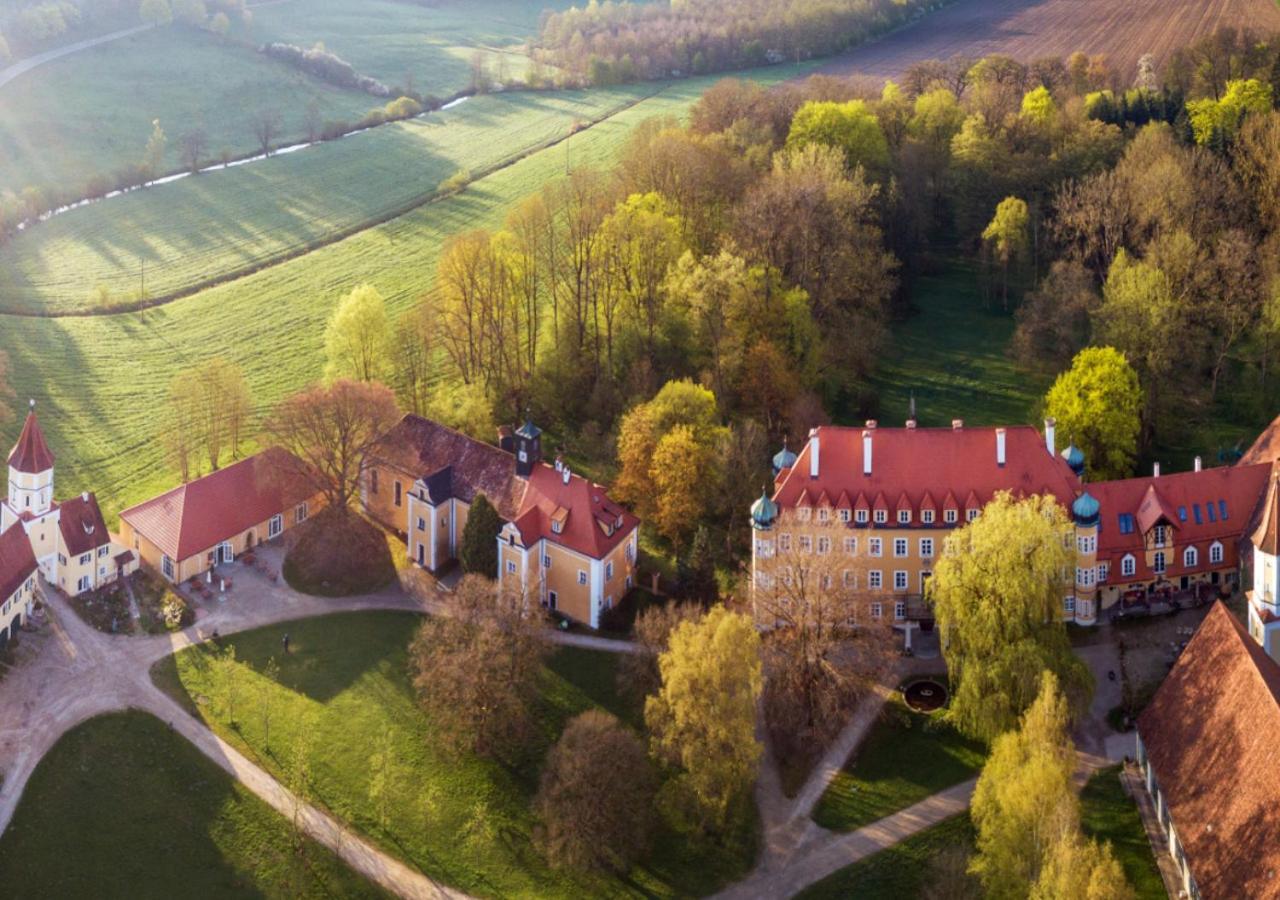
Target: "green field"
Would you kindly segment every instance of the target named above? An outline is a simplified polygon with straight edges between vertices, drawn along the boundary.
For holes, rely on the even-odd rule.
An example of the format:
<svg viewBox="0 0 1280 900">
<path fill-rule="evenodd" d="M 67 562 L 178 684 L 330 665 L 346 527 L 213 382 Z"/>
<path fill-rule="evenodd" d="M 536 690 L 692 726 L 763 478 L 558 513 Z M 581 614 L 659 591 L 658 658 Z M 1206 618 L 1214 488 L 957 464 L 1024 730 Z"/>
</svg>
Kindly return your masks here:
<svg viewBox="0 0 1280 900">
<path fill-rule="evenodd" d="M 486 52 L 491 73 L 496 76 L 504 65 L 510 79 L 524 76 L 528 61 L 521 46 L 537 33 L 541 10 L 568 7 L 571 0 L 445 0 L 431 4 L 380 0 L 362 0 L 357 4 L 335 0 L 286 0 L 254 8 L 252 35 L 259 42 L 280 41 L 308 47 L 319 41 L 358 70 L 392 86 L 404 85 L 409 74 L 419 94 L 446 97 L 471 86 L 471 58 L 478 49 Z"/>
<path fill-rule="evenodd" d="M 139 712 L 121 712 L 94 718 L 65 734 L 36 768 L 11 823 L 0 840 L 0 881 L 7 896 L 171 898 L 176 897 L 385 897 L 317 844 L 304 840 L 304 853 L 297 854 L 290 823 L 236 782 L 218 766 L 152 716 Z"/>
<path fill-rule="evenodd" d="M 477 176 L 532 150 L 562 139 L 576 127 L 611 116 L 657 90 L 649 85 L 587 92 L 525 93 L 476 97 L 451 110 L 391 124 L 293 153 L 152 187 L 64 213 L 22 233 L 0 248 L 0 311 L 63 313 L 90 307 L 89 293 L 101 284 L 123 305 L 145 285 L 149 297 L 163 297 L 261 266 L 401 212 L 434 194 L 440 182 L 463 168 Z"/>
<path fill-rule="evenodd" d="M 925 715 L 909 710 L 896 692 L 881 717 L 855 754 L 853 761 L 834 778 L 813 813 L 814 820 L 823 827 L 840 831 L 855 830 L 910 806 L 937 792 L 977 775 L 985 760 L 987 749 L 979 742 L 965 738 L 944 722 L 940 713 Z"/>
<path fill-rule="evenodd" d="M 1122 865 L 1127 879 L 1141 900 L 1164 900 L 1167 894 L 1138 810 L 1134 801 L 1126 795 L 1119 779 L 1119 766 L 1113 766 L 1096 772 L 1081 791 L 1081 809 L 1084 831 L 1089 837 L 1110 842 L 1115 855 Z"/>
<path fill-rule="evenodd" d="M 78 191 L 94 174 L 112 175 L 125 166 L 139 163 L 156 118 L 169 137 L 165 170 L 179 169 L 178 138 L 183 132 L 202 126 L 209 136 L 209 152 L 216 157 L 225 149 L 238 156 L 257 148 L 250 119 L 260 108 L 280 111 L 284 127 L 282 141 L 301 137 L 307 104 L 315 100 L 325 119 L 356 119 L 378 102 L 365 94 L 338 89 L 246 48 L 191 29 L 173 27 L 144 32 L 45 64 L 0 89 L 0 191 L 19 189 L 34 184 Z"/>
<path fill-rule="evenodd" d="M 247 632 L 221 641 L 236 648 L 239 712 L 231 726 L 225 700 L 226 670 L 210 667 L 205 647 L 189 649 L 156 665 L 155 680 L 265 769 L 283 777 L 282 759 L 289 759 L 303 733 L 309 737 L 314 797 L 384 848 L 433 878 L 480 896 L 697 896 L 745 874 L 754 854 L 754 822 L 743 820 L 729 847 L 704 847 L 668 831 L 658 836 L 652 863 L 618 878 L 580 876 L 548 869 L 531 845 L 531 803 L 541 759 L 570 716 L 597 704 L 634 723 L 639 712 L 614 691 L 616 656 L 595 651 L 560 648 L 544 674 L 538 732 L 530 737 L 528 761 L 510 765 L 442 752 L 433 741 L 430 722 L 418 708 L 408 674 L 407 647 L 420 618 L 405 613 L 361 613 L 314 618 Z M 396 762 L 390 781 L 393 799 L 383 820 L 370 796 L 371 755 L 388 733 Z M 267 730 L 260 712 L 268 695 L 275 710 Z M 280 667 L 276 682 L 261 674 L 272 657 Z M 290 634 L 290 654 L 280 653 L 281 637 Z"/>
<path fill-rule="evenodd" d="M 565 172 L 566 165 L 609 165 L 634 125 L 653 116 L 683 115 L 713 79 L 684 81 L 544 151 L 535 153 L 472 184 L 468 190 L 284 263 L 160 307 L 128 314 L 59 318 L 0 316 L 0 347 L 9 357 L 11 382 L 20 398 L 35 397 L 46 434 L 58 459 L 58 496 L 83 490 L 96 490 L 109 521 L 121 508 L 173 485 L 177 474 L 166 463 L 158 437 L 159 416 L 172 374 L 215 355 L 242 365 L 260 410 L 319 377 L 323 366 L 321 332 L 338 297 L 363 281 L 373 284 L 387 297 L 390 313 L 399 314 L 432 285 L 441 243 L 453 233 L 500 224 L 509 206 Z M 796 69 L 780 67 L 757 73 L 765 81 L 794 76 Z M 0 443 L 16 439 L 19 422 L 10 420 L 0 434 Z"/>
</svg>

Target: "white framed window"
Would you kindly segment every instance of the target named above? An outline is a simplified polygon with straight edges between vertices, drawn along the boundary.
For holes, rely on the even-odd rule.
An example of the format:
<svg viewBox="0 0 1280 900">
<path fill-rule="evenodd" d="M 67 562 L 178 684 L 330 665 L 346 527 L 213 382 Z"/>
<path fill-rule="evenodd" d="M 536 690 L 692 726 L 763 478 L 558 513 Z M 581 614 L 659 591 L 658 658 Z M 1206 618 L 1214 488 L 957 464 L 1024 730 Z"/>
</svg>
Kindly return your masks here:
<svg viewBox="0 0 1280 900">
<path fill-rule="evenodd" d="M 1195 567 L 1198 563 L 1198 554 L 1195 546 L 1190 546 L 1184 549 L 1183 558 L 1183 565 L 1188 568 Z"/>
<path fill-rule="evenodd" d="M 955 508 L 944 510 L 944 522 L 947 524 L 956 524 L 958 520 L 958 512 Z"/>
<path fill-rule="evenodd" d="M 613 578 L 614 570 L 614 566 L 612 561 L 606 562 L 605 571 L 605 576 L 606 580 L 610 580 Z"/>
<path fill-rule="evenodd" d="M 88 575 L 79 577 L 77 584 L 77 588 L 78 592 L 83 592 L 89 590 L 91 586 L 91 579 Z"/>
<path fill-rule="evenodd" d="M 778 537 L 778 549 L 782 552 L 788 552 L 791 548 L 791 535 L 788 533 L 781 533 Z"/>
<path fill-rule="evenodd" d="M 893 554 L 895 558 L 904 558 L 908 556 L 909 550 L 909 543 L 907 538 L 895 538 L 893 542 Z"/>
<path fill-rule="evenodd" d="M 1162 551 L 1158 551 L 1154 554 L 1153 563 L 1153 569 L 1156 574 L 1163 574 L 1166 570 L 1166 554 Z"/>
<path fill-rule="evenodd" d="M 875 557 L 882 557 L 883 539 L 878 537 L 873 537 L 868 539 L 868 551 L 870 556 Z"/>
<path fill-rule="evenodd" d="M 909 586 L 909 573 L 904 570 L 896 570 L 894 573 L 894 591 L 906 591 Z"/>
<path fill-rule="evenodd" d="M 268 523 L 268 539 L 278 537 L 283 531 L 283 516 L 279 514 L 272 516 Z"/>
<path fill-rule="evenodd" d="M 934 557 L 934 538 L 921 538 L 919 541 L 919 553 L 922 558 L 927 559 Z"/>
<path fill-rule="evenodd" d="M 850 522 L 851 516 L 851 510 L 847 508 L 843 508 L 839 510 L 839 518 L 841 522 L 846 523 Z"/>
<path fill-rule="evenodd" d="M 820 536 L 817 541 L 817 553 L 824 555 L 830 553 L 831 549 L 831 538 L 826 536 Z"/>
<path fill-rule="evenodd" d="M 1220 542 L 1216 541 L 1211 544 L 1209 551 L 1209 560 L 1211 564 L 1220 564 L 1223 560 L 1223 546 Z"/>
<path fill-rule="evenodd" d="M 902 601 L 896 601 L 894 607 L 894 618 L 899 621 L 904 620 L 906 616 L 906 603 Z"/>
<path fill-rule="evenodd" d="M 846 537 L 843 542 L 845 554 L 853 556 L 857 554 L 857 537 Z"/>
<path fill-rule="evenodd" d="M 417 531 L 425 531 L 426 527 L 426 521 L 424 517 L 417 517 Z"/>
<path fill-rule="evenodd" d="M 811 509 L 808 507 L 797 507 L 797 514 L 799 521 L 805 522 L 810 520 L 811 514 Z"/>
<path fill-rule="evenodd" d="M 884 509 L 877 509 L 874 513 L 874 521 L 878 524 L 883 524 L 887 523 L 888 517 L 888 511 Z"/>
<path fill-rule="evenodd" d="M 877 590 L 882 588 L 882 574 L 881 570 L 870 570 L 868 573 L 868 588 L 870 589 Z"/>
<path fill-rule="evenodd" d="M 852 570 L 844 570 L 842 576 L 843 582 L 843 586 L 848 589 L 856 589 L 857 585 L 857 580 L 856 571 Z"/>
<path fill-rule="evenodd" d="M 931 509 L 924 509 L 921 513 L 922 524 L 933 524 L 935 519 L 935 511 Z"/>
<path fill-rule="evenodd" d="M 799 551 L 807 554 L 812 552 L 812 539 L 810 535 L 800 535 L 799 540 Z"/>
<path fill-rule="evenodd" d="M 911 511 L 907 509 L 898 510 L 898 522 L 901 524 L 909 524 L 912 518 Z"/>
<path fill-rule="evenodd" d="M 927 590 L 927 584 L 932 575 L 931 571 L 924 570 L 920 572 L 920 592 L 923 596 Z"/>
<path fill-rule="evenodd" d="M 818 521 L 824 523 L 829 521 L 830 515 L 830 509 L 827 507 L 820 507 L 818 510 Z"/>
<path fill-rule="evenodd" d="M 1136 559 L 1130 554 L 1126 554 L 1121 561 L 1121 575 L 1127 577 L 1131 577 L 1135 575 L 1136 571 Z"/>
<path fill-rule="evenodd" d="M 107 555 L 109 551 L 109 545 L 104 545 L 99 547 L 97 553 L 98 557 L 103 557 Z"/>
<path fill-rule="evenodd" d="M 295 524 L 305 521 L 308 516 L 308 508 L 307 503 L 303 502 L 295 507 Z"/>
<path fill-rule="evenodd" d="M 857 509 L 855 517 L 855 521 L 859 524 L 866 524 L 868 521 L 868 510 L 864 509 Z"/>
<path fill-rule="evenodd" d="M 508 560 L 506 563 L 506 570 L 508 574 L 515 574 L 517 570 L 517 566 L 515 560 Z"/>
<path fill-rule="evenodd" d="M 882 604 L 878 602 L 874 602 L 870 604 L 870 613 L 873 619 L 881 619 L 883 611 Z"/>
<path fill-rule="evenodd" d="M 768 558 L 773 556 L 773 545 L 771 540 L 765 539 L 759 539 L 756 543 L 756 551 L 758 556 L 762 558 Z"/>
<path fill-rule="evenodd" d="M 976 508 L 971 508 L 966 510 L 966 520 L 970 522 L 974 521 L 977 517 L 980 511 Z"/>
<path fill-rule="evenodd" d="M 1064 612 L 1069 616 L 1074 616 L 1075 606 L 1075 600 L 1074 596 L 1068 596 L 1064 598 Z"/>
<path fill-rule="evenodd" d="M 86 565 L 91 563 L 93 558 L 93 553 L 85 553 L 80 556 L 79 561 L 79 565 Z"/>
<path fill-rule="evenodd" d="M 1153 528 L 1153 538 L 1156 547 L 1162 547 L 1165 545 L 1167 534 L 1167 526 L 1163 525 L 1158 525 Z"/>
<path fill-rule="evenodd" d="M 579 585 L 586 585 L 588 582 L 588 578 L 586 570 L 581 570 L 581 568 L 578 572 L 577 579 Z"/>
<path fill-rule="evenodd" d="M 1098 582 L 1104 582 L 1108 579 L 1109 571 L 1109 563 L 1104 561 L 1099 563 L 1097 568 L 1098 570 Z"/>
<path fill-rule="evenodd" d="M 167 555 L 162 556 L 161 564 L 162 572 L 166 578 L 172 581 L 175 576 L 175 569 L 173 560 Z"/>
<path fill-rule="evenodd" d="M 552 566 L 552 560 L 549 554 L 544 554 L 542 560 L 544 569 L 550 569 Z"/>
</svg>

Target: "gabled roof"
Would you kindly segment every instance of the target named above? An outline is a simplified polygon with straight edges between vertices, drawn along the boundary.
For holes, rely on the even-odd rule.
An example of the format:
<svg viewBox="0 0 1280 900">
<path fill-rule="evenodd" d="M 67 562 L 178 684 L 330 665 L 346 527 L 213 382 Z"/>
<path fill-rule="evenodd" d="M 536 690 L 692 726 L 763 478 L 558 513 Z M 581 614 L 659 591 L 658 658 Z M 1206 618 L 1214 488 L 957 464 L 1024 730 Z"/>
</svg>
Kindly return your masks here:
<svg viewBox="0 0 1280 900">
<path fill-rule="evenodd" d="M 1269 463 L 1280 461 L 1280 416 L 1277 416 L 1260 434 L 1237 463 L 1237 465 L 1250 465 L 1260 463 Z"/>
<path fill-rule="evenodd" d="M 108 532 L 95 495 L 89 492 L 64 501 L 60 504 L 59 526 L 68 557 L 84 554 L 110 542 L 111 538 Z"/>
<path fill-rule="evenodd" d="M 1162 519 L 1168 522 L 1176 528 L 1180 525 L 1177 514 L 1157 488 L 1154 479 L 1148 486 L 1136 514 L 1136 519 L 1141 533 L 1145 534 Z"/>
<path fill-rule="evenodd" d="M 1260 512 L 1261 518 L 1257 528 L 1252 532 L 1251 541 L 1261 551 L 1273 556 L 1280 555 L 1280 483 L 1280 475 L 1273 473 L 1269 481 L 1267 493 Z"/>
<path fill-rule="evenodd" d="M 8 465 L 19 472 L 31 474 L 47 471 L 54 466 L 54 457 L 46 442 L 33 410 L 27 414 L 20 436 L 8 456 Z"/>
<path fill-rule="evenodd" d="M 603 487 L 577 475 L 568 476 L 546 464 L 539 464 L 530 474 L 517 517 L 513 521 L 526 547 L 541 538 L 599 560 L 622 542 L 639 525 L 639 519 L 608 498 Z M 553 517 L 562 519 L 562 527 L 559 533 L 552 530 L 551 521 Z M 568 515 L 556 515 L 563 510 Z"/>
<path fill-rule="evenodd" d="M 181 561 L 206 550 L 317 494 L 316 486 L 297 474 L 301 462 L 283 449 L 272 448 L 180 486 L 121 512 L 121 518 L 175 561 Z"/>
<path fill-rule="evenodd" d="M 20 522 L 16 522 L 0 535 L 0 603 L 8 600 L 37 569 L 37 563 L 31 544 L 24 527 Z"/>
<path fill-rule="evenodd" d="M 1211 610 L 1137 722 L 1141 736 L 1200 894 L 1205 899 L 1280 898 L 1280 757 L 1280 670 L 1220 601 Z"/>
</svg>

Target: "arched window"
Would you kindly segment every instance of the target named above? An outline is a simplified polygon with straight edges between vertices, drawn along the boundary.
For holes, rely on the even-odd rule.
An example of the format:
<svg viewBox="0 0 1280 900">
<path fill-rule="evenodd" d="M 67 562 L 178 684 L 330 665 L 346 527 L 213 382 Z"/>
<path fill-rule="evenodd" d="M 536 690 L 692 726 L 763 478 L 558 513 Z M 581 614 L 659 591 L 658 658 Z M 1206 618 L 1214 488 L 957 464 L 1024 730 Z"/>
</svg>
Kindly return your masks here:
<svg viewBox="0 0 1280 900">
<path fill-rule="evenodd" d="M 1158 574 L 1163 574 L 1166 570 L 1166 556 L 1163 551 L 1159 551 L 1154 554 L 1153 565 L 1153 570 Z"/>
<path fill-rule="evenodd" d="M 1136 562 L 1134 557 L 1130 554 L 1126 554 L 1121 561 L 1121 572 L 1122 576 L 1133 576 L 1136 571 Z"/>
<path fill-rule="evenodd" d="M 1189 568 L 1194 568 L 1198 563 L 1198 554 L 1195 546 L 1190 546 L 1184 549 L 1183 560 L 1183 566 Z"/>
<path fill-rule="evenodd" d="M 1209 560 L 1211 564 L 1220 564 L 1223 560 L 1223 546 L 1220 542 L 1216 541 L 1210 546 L 1209 553 Z"/>
</svg>

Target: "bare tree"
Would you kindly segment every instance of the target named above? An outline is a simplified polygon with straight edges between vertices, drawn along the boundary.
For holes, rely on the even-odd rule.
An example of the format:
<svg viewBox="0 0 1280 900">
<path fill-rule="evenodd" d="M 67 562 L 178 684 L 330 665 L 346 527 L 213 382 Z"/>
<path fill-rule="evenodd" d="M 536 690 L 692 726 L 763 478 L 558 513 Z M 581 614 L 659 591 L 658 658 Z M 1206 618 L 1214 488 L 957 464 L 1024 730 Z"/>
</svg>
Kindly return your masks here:
<svg viewBox="0 0 1280 900">
<path fill-rule="evenodd" d="M 656 692 L 662 683 L 657 657 L 667 650 L 670 634 L 681 622 L 695 620 L 704 612 L 697 604 L 670 602 L 664 605 L 648 607 L 640 611 L 635 620 L 634 631 L 637 652 L 620 655 L 616 678 L 619 691 L 640 699 Z"/>
<path fill-rule="evenodd" d="M 397 319 L 393 337 L 393 350 L 396 384 L 401 400 L 410 411 L 422 416 L 427 406 L 435 329 L 436 325 L 426 302 L 420 302 Z"/>
<path fill-rule="evenodd" d="M 201 161 L 206 155 L 208 148 L 208 135 L 201 127 L 182 133 L 179 140 L 180 146 L 180 156 L 183 166 L 194 175 L 199 171 Z"/>
<path fill-rule="evenodd" d="M 307 137 L 308 142 L 314 142 L 320 137 L 322 126 L 322 121 L 320 108 L 318 102 L 313 98 L 307 105 L 304 118 L 304 125 L 306 129 Z"/>
<path fill-rule="evenodd" d="M 254 114 L 251 120 L 251 129 L 257 140 L 261 151 L 264 156 L 269 156 L 272 148 L 272 143 L 278 135 L 281 128 L 281 117 L 278 111 L 267 109 L 263 109 Z"/>
</svg>

